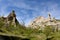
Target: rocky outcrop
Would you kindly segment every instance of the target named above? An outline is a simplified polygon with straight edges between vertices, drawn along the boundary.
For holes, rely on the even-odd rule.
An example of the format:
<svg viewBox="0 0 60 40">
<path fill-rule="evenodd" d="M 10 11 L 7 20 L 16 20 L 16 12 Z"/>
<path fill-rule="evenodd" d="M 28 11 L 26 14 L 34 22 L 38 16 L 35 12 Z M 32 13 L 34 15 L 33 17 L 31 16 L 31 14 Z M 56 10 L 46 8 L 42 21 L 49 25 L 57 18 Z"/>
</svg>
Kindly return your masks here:
<svg viewBox="0 0 60 40">
<path fill-rule="evenodd" d="M 35 28 L 45 29 L 43 28 L 46 26 L 50 26 L 48 25 L 53 26 L 56 28 L 58 27 L 59 30 L 60 28 L 60 21 L 59 21 L 53 17 L 52 19 L 50 14 L 48 14 L 48 18 L 45 18 L 42 16 L 35 18 L 28 26 L 34 29 Z"/>
<path fill-rule="evenodd" d="M 15 11 L 14 10 L 6 17 L 2 17 L 4 16 L 0 17 L 0 21 L 2 21 L 6 24 L 4 25 L 10 25 L 10 24 L 15 26 L 15 28 L 17 24 L 19 24 L 18 20 L 17 22 Z"/>
</svg>

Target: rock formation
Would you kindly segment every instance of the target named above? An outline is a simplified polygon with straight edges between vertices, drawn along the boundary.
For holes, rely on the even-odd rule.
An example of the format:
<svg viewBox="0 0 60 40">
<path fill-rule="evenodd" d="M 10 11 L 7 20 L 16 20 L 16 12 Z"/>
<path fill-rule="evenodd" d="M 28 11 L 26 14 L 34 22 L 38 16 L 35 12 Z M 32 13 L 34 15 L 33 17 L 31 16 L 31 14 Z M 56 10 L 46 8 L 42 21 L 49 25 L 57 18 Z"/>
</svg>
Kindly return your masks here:
<svg viewBox="0 0 60 40">
<path fill-rule="evenodd" d="M 10 25 L 10 24 L 15 26 L 16 28 L 17 22 L 19 25 L 19 22 L 17 21 L 15 11 L 14 10 L 6 17 L 2 17 L 4 16 L 0 17 L 0 21 L 2 21 L 6 24 L 4 25 Z"/>
<path fill-rule="evenodd" d="M 34 29 L 35 28 L 36 28 L 44 29 L 45 26 L 50 26 L 48 25 L 53 26 L 56 28 L 58 27 L 60 29 L 59 25 L 60 27 L 60 21 L 56 21 L 58 20 L 53 17 L 51 19 L 51 15 L 49 14 L 48 13 L 48 18 L 45 18 L 41 16 L 34 19 L 28 26 Z"/>
</svg>

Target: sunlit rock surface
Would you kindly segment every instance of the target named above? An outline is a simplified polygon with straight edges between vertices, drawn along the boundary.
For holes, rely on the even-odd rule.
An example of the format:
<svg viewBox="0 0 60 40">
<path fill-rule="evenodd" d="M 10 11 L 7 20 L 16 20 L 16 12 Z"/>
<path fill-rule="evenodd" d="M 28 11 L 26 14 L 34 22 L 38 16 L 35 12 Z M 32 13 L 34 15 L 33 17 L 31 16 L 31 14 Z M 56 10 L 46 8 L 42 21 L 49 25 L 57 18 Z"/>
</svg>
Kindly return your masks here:
<svg viewBox="0 0 60 40">
<path fill-rule="evenodd" d="M 35 28 L 45 29 L 44 28 L 44 27 L 50 25 L 55 27 L 59 27 L 57 28 L 60 29 L 60 21 L 56 19 L 53 17 L 52 18 L 50 14 L 49 13 L 47 18 L 46 18 L 42 16 L 40 16 L 36 18 L 32 21 L 30 23 L 28 26 L 34 29 Z"/>
</svg>

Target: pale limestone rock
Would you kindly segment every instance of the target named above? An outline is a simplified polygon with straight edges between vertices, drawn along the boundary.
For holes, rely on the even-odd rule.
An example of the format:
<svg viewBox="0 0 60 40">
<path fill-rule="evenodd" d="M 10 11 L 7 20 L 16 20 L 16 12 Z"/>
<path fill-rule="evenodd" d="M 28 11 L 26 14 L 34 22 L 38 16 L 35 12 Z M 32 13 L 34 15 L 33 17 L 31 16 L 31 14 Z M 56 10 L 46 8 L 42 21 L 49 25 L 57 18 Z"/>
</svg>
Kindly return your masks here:
<svg viewBox="0 0 60 40">
<path fill-rule="evenodd" d="M 44 28 L 46 25 L 48 25 L 46 26 L 50 25 L 54 26 L 56 30 L 57 27 L 58 27 L 58 29 L 60 29 L 59 25 L 60 27 L 60 22 L 58 21 L 56 21 L 56 20 L 53 16 L 52 19 L 50 14 L 48 14 L 48 18 L 45 18 L 41 16 L 34 19 L 28 26 L 34 29 L 35 28 L 45 29 Z M 57 25 L 58 25 L 58 26 L 57 26 Z M 55 26 L 56 26 L 56 27 L 55 27 Z"/>
</svg>

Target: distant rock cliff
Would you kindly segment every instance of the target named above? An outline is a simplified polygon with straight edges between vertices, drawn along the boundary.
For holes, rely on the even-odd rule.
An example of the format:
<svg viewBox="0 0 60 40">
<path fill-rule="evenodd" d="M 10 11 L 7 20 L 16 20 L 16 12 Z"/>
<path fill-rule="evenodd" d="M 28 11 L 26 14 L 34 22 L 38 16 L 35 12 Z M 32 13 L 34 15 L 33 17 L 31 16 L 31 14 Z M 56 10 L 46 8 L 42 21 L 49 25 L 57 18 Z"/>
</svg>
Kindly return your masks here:
<svg viewBox="0 0 60 40">
<path fill-rule="evenodd" d="M 34 28 L 32 29 L 37 28 L 44 29 L 45 26 L 50 26 L 48 25 L 56 27 L 57 29 L 57 26 L 60 30 L 60 21 L 54 18 L 55 17 L 51 18 L 51 16 L 52 15 L 48 14 L 48 18 L 43 18 L 45 17 L 40 16 L 36 18 L 31 22 L 30 21 L 29 27 Z"/>
</svg>

